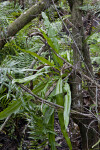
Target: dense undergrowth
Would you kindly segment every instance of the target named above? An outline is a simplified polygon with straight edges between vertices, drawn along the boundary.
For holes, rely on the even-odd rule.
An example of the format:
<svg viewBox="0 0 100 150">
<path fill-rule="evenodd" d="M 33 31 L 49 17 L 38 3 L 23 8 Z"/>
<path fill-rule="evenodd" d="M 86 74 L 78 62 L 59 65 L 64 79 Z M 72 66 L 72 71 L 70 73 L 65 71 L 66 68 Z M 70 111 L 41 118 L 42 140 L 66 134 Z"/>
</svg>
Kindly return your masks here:
<svg viewBox="0 0 100 150">
<path fill-rule="evenodd" d="M 19 150 L 24 149 L 43 149 L 48 148 L 48 142 L 52 149 L 54 149 L 55 145 L 59 147 L 59 145 L 55 141 L 56 132 L 54 130 L 54 114 L 55 110 L 53 105 L 50 106 L 45 104 L 44 101 L 40 101 L 18 86 L 22 84 L 31 90 L 36 95 L 41 98 L 57 104 L 64 107 L 64 118 L 61 108 L 58 112 L 58 116 L 61 128 L 61 131 L 70 149 L 72 149 L 72 146 L 66 130 L 68 126 L 69 122 L 69 118 L 71 103 L 71 93 L 69 85 L 67 81 L 72 69 L 67 69 L 67 66 L 63 66 L 63 60 L 56 56 L 58 54 L 67 61 L 71 64 L 73 64 L 72 46 L 72 41 L 70 37 L 66 33 L 62 31 L 63 26 L 62 22 L 59 18 L 55 18 L 55 14 L 51 15 L 53 17 L 50 21 L 50 13 L 49 11 L 49 15 L 43 12 L 42 15 L 42 19 L 37 18 L 27 25 L 13 37 L 11 37 L 10 41 L 6 43 L 4 47 L 0 52 L 0 112 L 0 120 L 1 128 L 7 117 L 8 119 L 7 123 L 2 130 L 2 134 L 8 135 L 9 139 L 17 142 L 17 146 Z M 4 2 L 0 4 L 0 32 L 6 33 L 6 29 L 8 25 L 12 22 L 24 11 L 17 4 L 15 8 L 13 3 Z M 87 38 L 91 53 L 91 60 L 100 66 L 100 33 L 92 31 L 94 32 Z M 67 10 L 67 15 L 62 18 L 70 16 L 69 7 L 62 2 L 58 6 Z M 45 47 L 42 51 L 40 57 L 38 52 L 43 46 Z M 7 77 L 7 73 L 13 77 L 12 81 Z M 34 63 L 33 68 L 29 68 L 33 61 Z M 0 140 L 1 143 L 0 148 L 4 146 Z M 99 69 L 98 67 L 96 71 L 98 73 Z M 53 49 L 55 50 L 56 54 L 54 54 Z M 48 44 L 47 46 L 46 41 Z"/>
</svg>

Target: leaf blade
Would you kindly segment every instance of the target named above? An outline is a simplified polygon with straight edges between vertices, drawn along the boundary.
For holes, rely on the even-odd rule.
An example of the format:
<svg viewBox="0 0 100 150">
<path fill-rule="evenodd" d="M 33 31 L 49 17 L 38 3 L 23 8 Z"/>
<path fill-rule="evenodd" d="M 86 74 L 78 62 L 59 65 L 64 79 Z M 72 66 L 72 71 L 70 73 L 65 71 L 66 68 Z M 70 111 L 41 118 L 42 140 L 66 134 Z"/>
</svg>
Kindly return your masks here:
<svg viewBox="0 0 100 150">
<path fill-rule="evenodd" d="M 2 120 L 6 118 L 11 115 L 11 114 L 15 112 L 20 108 L 22 103 L 21 100 L 19 100 L 12 102 L 11 105 L 10 105 L 5 109 L 1 112 L 0 113 L 0 120 Z"/>
<path fill-rule="evenodd" d="M 59 122 L 60 122 L 61 131 L 70 149 L 71 150 L 72 150 L 72 147 L 70 139 L 68 136 L 67 131 L 66 133 L 66 128 L 65 124 L 66 122 L 64 120 L 64 112 L 61 110 L 59 110 L 58 113 Z M 56 90 L 56 100 L 58 105 L 64 106 L 63 97 L 62 83 L 62 79 L 60 78 L 57 83 Z"/>
<path fill-rule="evenodd" d="M 64 109 L 64 121 L 66 129 L 67 129 L 69 121 L 70 110 L 71 104 L 71 95 L 70 88 L 68 83 L 65 83 L 65 87 L 64 87 L 67 93 L 65 96 Z"/>
</svg>

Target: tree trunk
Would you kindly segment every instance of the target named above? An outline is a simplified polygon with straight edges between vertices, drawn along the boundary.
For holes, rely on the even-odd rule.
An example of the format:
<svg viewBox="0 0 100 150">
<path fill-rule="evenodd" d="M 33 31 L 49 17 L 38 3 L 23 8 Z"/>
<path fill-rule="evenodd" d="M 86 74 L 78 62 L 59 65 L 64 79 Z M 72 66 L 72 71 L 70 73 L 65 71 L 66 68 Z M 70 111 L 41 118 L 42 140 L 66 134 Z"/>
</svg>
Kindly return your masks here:
<svg viewBox="0 0 100 150">
<path fill-rule="evenodd" d="M 91 63 L 89 51 L 86 41 L 84 44 L 85 39 L 84 30 L 82 19 L 82 13 L 80 9 L 78 8 L 83 5 L 83 0 L 68 0 L 71 11 L 73 27 L 72 27 L 73 45 L 73 59 L 76 70 L 78 69 L 79 71 L 82 67 L 81 66 L 81 62 L 84 62 L 85 70 L 86 70 L 86 74 L 91 77 L 91 76 L 93 77 L 92 65 Z M 97 122 L 95 122 L 92 117 L 91 119 L 84 117 L 86 118 L 81 118 L 77 116 L 73 116 L 73 120 L 77 123 L 80 129 L 80 132 L 82 140 L 82 150 L 87 150 L 91 148 L 98 140 L 98 136 L 95 130 L 97 131 Z M 84 110 L 83 106 L 82 89 L 82 81 L 81 76 L 80 76 L 74 71 L 72 75 L 72 81 L 71 85 L 72 89 L 72 107 L 77 110 L 77 109 L 81 112 L 85 111 Z"/>
<path fill-rule="evenodd" d="M 47 0 L 42 0 L 40 1 L 34 5 L 29 9 L 18 17 L 15 21 L 8 26 L 7 30 L 2 37 L 0 34 L 0 49 L 2 49 L 5 44 L 9 39 L 10 36 L 13 36 L 19 31 L 27 24 L 33 19 L 37 17 L 40 13 L 49 7 L 52 1 L 50 0 L 51 1 Z M 56 3 L 58 0 L 55 0 Z"/>
</svg>

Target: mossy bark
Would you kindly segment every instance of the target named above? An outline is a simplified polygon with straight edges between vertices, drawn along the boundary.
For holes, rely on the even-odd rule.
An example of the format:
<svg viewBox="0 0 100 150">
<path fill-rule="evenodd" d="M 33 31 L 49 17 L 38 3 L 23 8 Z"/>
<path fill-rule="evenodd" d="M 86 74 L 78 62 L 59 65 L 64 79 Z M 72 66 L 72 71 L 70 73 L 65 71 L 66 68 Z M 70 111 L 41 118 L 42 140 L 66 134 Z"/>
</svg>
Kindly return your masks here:
<svg viewBox="0 0 100 150">
<path fill-rule="evenodd" d="M 49 7 L 52 1 L 50 0 L 51 1 L 47 0 L 42 0 L 40 1 L 34 5 L 29 9 L 18 17 L 14 22 L 9 25 L 6 31 L 2 37 L 0 34 L 0 49 L 2 49 L 5 44 L 9 39 L 10 36 L 13 36 L 19 31 L 27 24 L 33 19 L 37 17 L 40 13 Z M 55 2 L 57 1 L 59 0 L 55 0 Z"/>
</svg>

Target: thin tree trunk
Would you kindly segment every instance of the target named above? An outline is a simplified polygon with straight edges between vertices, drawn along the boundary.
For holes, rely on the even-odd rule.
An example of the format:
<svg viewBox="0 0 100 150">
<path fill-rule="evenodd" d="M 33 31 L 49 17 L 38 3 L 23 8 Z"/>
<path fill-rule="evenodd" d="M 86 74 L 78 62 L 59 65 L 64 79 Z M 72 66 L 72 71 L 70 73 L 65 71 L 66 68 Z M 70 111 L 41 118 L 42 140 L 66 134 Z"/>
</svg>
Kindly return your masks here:
<svg viewBox="0 0 100 150">
<path fill-rule="evenodd" d="M 73 59 L 76 70 L 78 69 L 79 71 L 81 68 L 81 62 L 85 61 L 84 62 L 85 66 L 86 74 L 91 77 L 92 76 L 93 76 L 92 66 L 91 64 L 89 50 L 86 42 L 84 43 L 85 40 L 84 31 L 82 19 L 82 13 L 79 8 L 83 4 L 83 0 L 68 0 L 70 6 L 72 18 L 73 27 L 72 28 L 72 35 L 74 40 L 73 41 Z M 76 116 L 73 116 L 73 120 L 79 125 L 81 137 L 82 139 L 82 150 L 87 150 L 91 148 L 98 140 L 98 136 L 95 130 L 97 131 L 97 122 L 94 122 L 96 121 L 92 119 L 94 118 L 89 119 L 85 117 L 86 118 L 81 118 L 77 116 L 77 119 Z M 79 76 L 74 70 L 72 77 L 72 107 L 77 110 L 78 108 L 79 110 L 80 111 L 84 111 L 83 106 L 82 91 L 82 81 L 81 76 Z"/>
</svg>

